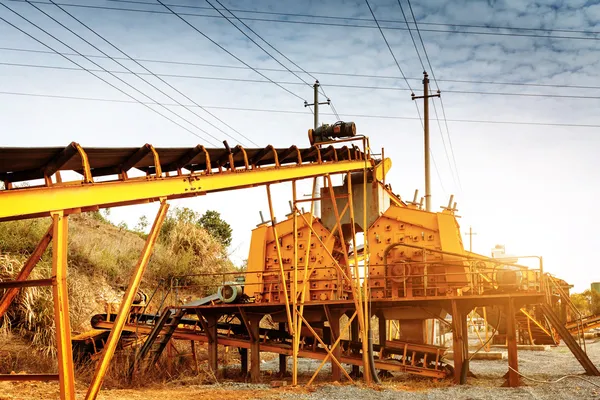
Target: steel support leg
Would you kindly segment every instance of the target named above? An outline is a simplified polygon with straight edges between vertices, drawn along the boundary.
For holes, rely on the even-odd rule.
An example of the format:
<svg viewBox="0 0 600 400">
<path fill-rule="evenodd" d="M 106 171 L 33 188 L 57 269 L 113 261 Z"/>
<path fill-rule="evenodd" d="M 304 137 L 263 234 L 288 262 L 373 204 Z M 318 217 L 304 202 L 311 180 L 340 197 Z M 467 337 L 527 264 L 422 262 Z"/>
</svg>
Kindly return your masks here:
<svg viewBox="0 0 600 400">
<path fill-rule="evenodd" d="M 161 227 L 167 213 L 169 205 L 162 199 L 160 207 L 143 249 L 142 253 L 131 278 L 126 292 L 125 293 L 112 329 L 105 346 L 103 356 L 97 366 L 86 396 L 86 400 L 92 400 L 96 399 L 98 393 L 115 351 L 123 329 L 127 321 L 132 303 L 139 288 L 140 283 L 149 261 Z"/>
<path fill-rule="evenodd" d="M 53 237 L 53 224 L 51 224 L 47 232 L 41 239 L 39 243 L 22 268 L 15 279 L 15 281 L 26 281 L 35 266 L 40 259 Z M 2 318 L 8 309 L 12 302 L 19 292 L 19 288 L 11 288 L 6 290 L 0 301 L 0 319 Z"/>
<path fill-rule="evenodd" d="M 351 324 L 351 339 L 354 343 L 359 341 L 359 322 L 355 319 Z M 357 365 L 352 365 L 352 377 L 359 377 L 360 371 L 359 366 Z M 359 351 L 360 350 L 355 349 L 351 349 L 351 353 L 356 356 L 358 355 Z"/>
<path fill-rule="evenodd" d="M 253 340 L 251 344 L 251 379 L 253 383 L 260 383 L 260 334 L 259 325 L 261 318 L 260 316 L 251 316 L 250 319 L 250 326 L 252 333 Z"/>
<path fill-rule="evenodd" d="M 452 300 L 452 321 L 453 343 L 454 371 L 454 382 L 457 384 L 462 384 L 466 383 L 466 373 L 464 372 L 464 368 L 468 368 L 468 352 L 465 358 L 465 344 L 468 350 L 468 337 L 464 336 L 466 328 L 466 316 L 459 305 L 456 300 Z"/>
<path fill-rule="evenodd" d="M 331 333 L 331 344 L 335 343 L 340 334 L 340 312 L 336 310 L 332 310 L 328 313 L 330 317 L 329 322 Z M 341 381 L 342 377 L 342 372 L 339 366 L 332 359 L 331 363 L 332 377 L 332 381 Z M 332 351 L 333 356 L 339 361 L 341 360 L 342 352 L 342 346 L 338 344 Z"/>
<path fill-rule="evenodd" d="M 212 371 L 216 378 L 218 371 L 218 350 L 217 329 L 217 325 L 218 317 L 209 314 L 205 316 L 207 321 L 208 329 L 207 335 L 208 337 L 208 361 L 209 367 Z"/>
<path fill-rule="evenodd" d="M 284 354 L 279 354 L 279 373 L 282 378 L 287 374 L 287 356 Z M 278 330 L 283 333 L 287 332 L 286 331 L 285 323 L 279 323 Z"/>
<path fill-rule="evenodd" d="M 248 349 L 246 348 L 238 348 L 240 356 L 241 362 L 241 370 L 240 372 L 241 376 L 246 377 L 248 373 Z"/>
<path fill-rule="evenodd" d="M 387 325 L 386 320 L 382 313 L 379 313 L 378 317 L 379 339 L 379 343 L 381 346 L 385 346 L 385 344 L 387 337 Z"/>
<path fill-rule="evenodd" d="M 505 314 L 506 318 L 507 338 L 508 362 L 509 367 L 507 381 L 504 386 L 514 387 L 518 387 L 520 383 L 519 381 L 518 368 L 518 356 L 517 349 L 515 311 L 514 299 L 510 298 L 508 302 Z"/>
<path fill-rule="evenodd" d="M 461 312 L 462 316 L 461 325 L 462 330 L 463 360 L 463 371 L 462 371 L 460 384 L 467 384 L 467 377 L 470 372 L 469 349 L 468 326 L 468 315 L 471 311 L 463 309 Z"/>
<path fill-rule="evenodd" d="M 69 317 L 69 310 L 67 280 L 67 249 L 68 217 L 62 212 L 52 213 L 53 225 L 53 275 L 56 281 L 53 287 L 53 293 L 57 349 L 60 390 L 60 396 L 61 400 L 75 400 L 73 360 L 71 338 L 71 331 Z"/>
</svg>

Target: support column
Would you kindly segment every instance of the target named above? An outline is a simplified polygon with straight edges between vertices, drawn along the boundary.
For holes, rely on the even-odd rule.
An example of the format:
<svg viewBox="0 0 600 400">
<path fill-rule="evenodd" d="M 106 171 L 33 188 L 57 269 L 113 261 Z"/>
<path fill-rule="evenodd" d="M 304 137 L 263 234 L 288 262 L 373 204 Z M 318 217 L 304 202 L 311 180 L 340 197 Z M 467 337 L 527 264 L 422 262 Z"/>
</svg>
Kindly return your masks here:
<svg viewBox="0 0 600 400">
<path fill-rule="evenodd" d="M 468 315 L 470 311 L 463 308 L 461 311 L 462 316 L 461 325 L 462 330 L 463 352 L 463 364 L 461 376 L 460 384 L 467 384 L 467 377 L 470 371 L 469 350 L 468 322 Z"/>
<path fill-rule="evenodd" d="M 455 299 L 451 301 L 452 311 L 453 347 L 454 367 L 454 382 L 457 384 L 465 384 L 468 371 L 468 341 L 466 315 Z"/>
<path fill-rule="evenodd" d="M 253 339 L 251 345 L 251 381 L 254 383 L 260 383 L 260 333 L 259 324 L 262 316 L 251 316 L 249 319 L 250 327 Z"/>
<path fill-rule="evenodd" d="M 282 378 L 286 376 L 287 372 L 287 356 L 284 354 L 279 354 L 279 373 Z M 285 323 L 279 323 L 278 325 L 278 329 L 283 335 L 286 331 Z"/>
<path fill-rule="evenodd" d="M 97 366 L 86 396 L 86 400 L 95 400 L 101 387 L 106 371 L 107 371 L 121 336 L 122 331 L 127 321 L 133 301 L 137 293 L 141 281 L 149 261 L 161 227 L 167 213 L 169 206 L 164 199 L 161 199 L 161 204 L 158 212 L 145 244 L 144 248 L 132 275 L 127 289 L 121 302 L 119 310 L 112 329 L 105 345 L 103 356 Z M 69 348 L 71 346 L 69 341 Z"/>
<path fill-rule="evenodd" d="M 217 329 L 217 325 L 218 317 L 209 313 L 208 315 L 204 315 L 207 321 L 208 351 L 208 361 L 209 367 L 212 371 L 216 378 L 218 372 L 218 350 Z"/>
<path fill-rule="evenodd" d="M 75 400 L 73 360 L 71 338 L 71 330 L 69 316 L 68 289 L 67 284 L 67 249 L 68 217 L 61 212 L 52 213 L 53 225 L 53 247 L 53 276 L 55 280 L 53 287 L 53 293 L 58 364 L 60 389 L 60 396 L 61 400 Z"/>
<path fill-rule="evenodd" d="M 354 342 L 358 343 L 359 341 L 359 323 L 357 319 L 354 319 L 351 323 L 351 341 Z M 352 369 L 351 376 L 355 377 L 359 377 L 360 371 L 359 366 L 357 365 L 352 365 Z M 351 349 L 351 353 L 355 356 L 357 356 L 359 352 L 357 349 Z"/>
<path fill-rule="evenodd" d="M 246 348 L 238 348 L 239 354 L 240 354 L 241 366 L 240 375 L 244 377 L 246 377 L 248 373 L 248 349 Z"/>
<path fill-rule="evenodd" d="M 335 343 L 340 334 L 340 312 L 337 310 L 330 310 L 328 314 L 330 318 L 329 322 L 331 334 L 331 344 Z M 332 381 L 336 381 L 340 382 L 342 377 L 342 372 L 339 366 L 331 359 Z M 339 361 L 341 360 L 342 350 L 341 343 L 333 349 L 332 353 L 335 358 Z"/>
<path fill-rule="evenodd" d="M 516 328 L 514 299 L 510 298 L 508 301 L 505 314 L 506 319 L 507 339 L 508 362 L 509 368 L 507 376 L 507 380 L 504 386 L 513 387 L 517 387 L 520 385 L 518 372 L 518 355 L 517 351 Z"/>
<path fill-rule="evenodd" d="M 384 346 L 387 339 L 387 323 L 385 318 L 383 314 L 379 312 L 378 316 L 379 326 L 379 345 Z"/>
</svg>

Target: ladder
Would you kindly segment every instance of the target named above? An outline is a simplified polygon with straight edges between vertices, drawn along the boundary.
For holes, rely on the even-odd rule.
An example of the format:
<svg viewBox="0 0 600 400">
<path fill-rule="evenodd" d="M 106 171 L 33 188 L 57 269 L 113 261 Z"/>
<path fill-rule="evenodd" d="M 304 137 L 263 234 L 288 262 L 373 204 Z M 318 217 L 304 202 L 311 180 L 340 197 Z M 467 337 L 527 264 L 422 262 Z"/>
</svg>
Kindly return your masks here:
<svg viewBox="0 0 600 400">
<path fill-rule="evenodd" d="M 581 347 L 561 321 L 557 314 L 556 315 L 548 304 L 542 304 L 538 306 L 543 311 L 544 315 L 550 323 L 556 330 L 565 343 L 579 362 L 583 367 L 588 375 L 600 376 L 600 372 L 589 358 L 586 352 Z"/>
</svg>

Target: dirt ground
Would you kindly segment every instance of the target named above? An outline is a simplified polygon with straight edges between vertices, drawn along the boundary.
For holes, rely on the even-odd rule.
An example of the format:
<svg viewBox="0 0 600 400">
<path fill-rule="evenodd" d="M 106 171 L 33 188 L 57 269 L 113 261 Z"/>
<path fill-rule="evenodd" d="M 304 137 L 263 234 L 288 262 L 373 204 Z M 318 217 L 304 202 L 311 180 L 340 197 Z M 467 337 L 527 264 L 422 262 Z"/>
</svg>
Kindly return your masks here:
<svg viewBox="0 0 600 400">
<path fill-rule="evenodd" d="M 519 388 L 503 388 L 503 376 L 507 370 L 507 361 L 471 361 L 471 370 L 476 376 L 468 379 L 468 385 L 454 386 L 450 380 L 434 381 L 405 374 L 396 374 L 391 378 L 386 378 L 382 385 L 369 388 L 358 385 L 326 383 L 329 367 L 324 368 L 317 385 L 310 387 L 291 387 L 271 388 L 269 383 L 273 379 L 278 363 L 277 357 L 265 357 L 260 368 L 264 372 L 262 384 L 250 384 L 236 379 L 236 365 L 231 365 L 226 378 L 221 378 L 217 384 L 201 384 L 193 378 L 161 384 L 151 384 L 141 389 L 104 389 L 98 398 L 108 400 L 141 399 L 145 400 L 194 399 L 234 400 L 273 399 L 291 400 L 350 399 L 354 400 L 367 399 L 499 399 L 577 399 L 600 398 L 600 377 L 590 377 L 583 375 L 583 369 L 565 346 L 561 345 L 546 351 L 519 351 L 519 367 L 522 374 L 537 380 L 554 381 L 566 375 L 577 376 L 564 379 L 557 383 L 542 383 L 523 379 L 523 386 Z M 59 399 L 58 383 L 22 383 L 0 382 L 0 400 Z M 301 359 L 299 364 L 300 382 L 306 382 L 309 378 L 309 372 L 314 370 L 318 364 L 311 360 Z M 600 364 L 600 341 L 589 341 L 587 347 L 589 356 L 595 363 Z M 78 398 L 84 398 L 86 388 L 82 383 L 77 385 Z"/>
</svg>

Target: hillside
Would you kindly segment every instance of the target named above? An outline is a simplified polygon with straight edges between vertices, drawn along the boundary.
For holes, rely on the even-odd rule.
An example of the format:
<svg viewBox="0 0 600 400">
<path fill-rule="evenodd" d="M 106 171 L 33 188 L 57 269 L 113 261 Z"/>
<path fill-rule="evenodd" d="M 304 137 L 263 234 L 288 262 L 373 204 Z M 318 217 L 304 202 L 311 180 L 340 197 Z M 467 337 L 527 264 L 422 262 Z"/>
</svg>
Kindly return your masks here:
<svg viewBox="0 0 600 400">
<path fill-rule="evenodd" d="M 68 260 L 70 317 L 73 332 L 88 330 L 90 317 L 96 313 L 105 312 L 107 303 L 111 303 L 116 310 L 144 244 L 145 235 L 110 223 L 98 212 L 71 216 L 69 222 L 69 243 Z M 179 276 L 229 271 L 233 268 L 220 242 L 194 222 L 194 213 L 189 210 L 174 209 L 170 212 L 164 224 L 141 287 L 149 295 L 161 284 L 167 286 Z M 31 343 L 33 347 L 48 356 L 55 356 L 52 292 L 50 288 L 23 288 L 0 325 L 4 335 L 19 335 Z M 0 280 L 13 279 L 48 228 L 50 222 L 49 218 L 0 223 Z M 214 289 L 206 285 L 215 285 L 211 278 L 199 276 L 187 276 L 176 281 L 185 283 L 189 294 L 201 296 Z M 51 275 L 52 255 L 49 247 L 29 279 L 47 278 Z"/>
</svg>

